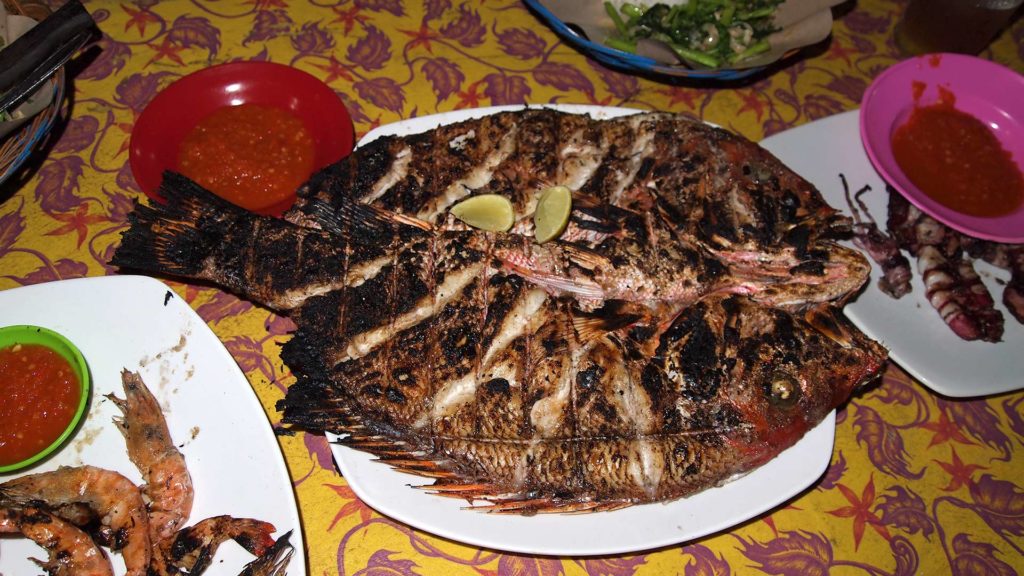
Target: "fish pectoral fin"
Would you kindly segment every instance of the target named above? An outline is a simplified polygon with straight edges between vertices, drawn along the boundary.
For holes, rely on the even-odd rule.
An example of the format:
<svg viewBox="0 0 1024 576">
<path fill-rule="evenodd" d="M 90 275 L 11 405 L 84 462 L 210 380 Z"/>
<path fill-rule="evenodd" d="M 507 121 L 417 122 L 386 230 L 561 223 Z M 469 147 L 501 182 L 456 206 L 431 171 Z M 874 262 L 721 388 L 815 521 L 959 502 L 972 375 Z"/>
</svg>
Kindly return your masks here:
<svg viewBox="0 0 1024 576">
<path fill-rule="evenodd" d="M 590 312 L 574 311 L 572 322 L 578 338 L 583 343 L 595 341 L 609 333 L 617 331 L 630 326 L 643 319 L 646 315 L 636 310 L 634 306 L 628 302 L 613 300 L 607 300 L 602 307 Z"/>
</svg>

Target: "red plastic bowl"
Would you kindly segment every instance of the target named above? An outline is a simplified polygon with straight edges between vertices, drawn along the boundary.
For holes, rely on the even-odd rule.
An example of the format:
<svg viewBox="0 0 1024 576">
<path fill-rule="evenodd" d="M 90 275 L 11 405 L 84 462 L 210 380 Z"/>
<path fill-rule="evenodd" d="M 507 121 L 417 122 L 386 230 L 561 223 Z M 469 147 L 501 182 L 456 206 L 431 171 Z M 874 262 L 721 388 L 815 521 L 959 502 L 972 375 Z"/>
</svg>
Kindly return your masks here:
<svg viewBox="0 0 1024 576">
<path fill-rule="evenodd" d="M 331 88 L 310 74 L 283 64 L 251 61 L 223 64 L 204 69 L 181 78 L 160 92 L 147 106 L 137 120 L 132 131 L 130 147 L 130 165 L 137 183 L 146 194 L 155 200 L 162 201 L 157 192 L 164 170 L 177 170 L 177 159 L 181 142 L 199 121 L 222 107 L 246 104 L 255 104 L 279 108 L 290 112 L 302 121 L 314 140 L 315 150 L 314 171 L 346 157 L 353 150 L 354 138 L 353 124 L 344 104 Z M 259 212 L 266 214 L 280 214 L 294 202 L 294 197 Z"/>
</svg>

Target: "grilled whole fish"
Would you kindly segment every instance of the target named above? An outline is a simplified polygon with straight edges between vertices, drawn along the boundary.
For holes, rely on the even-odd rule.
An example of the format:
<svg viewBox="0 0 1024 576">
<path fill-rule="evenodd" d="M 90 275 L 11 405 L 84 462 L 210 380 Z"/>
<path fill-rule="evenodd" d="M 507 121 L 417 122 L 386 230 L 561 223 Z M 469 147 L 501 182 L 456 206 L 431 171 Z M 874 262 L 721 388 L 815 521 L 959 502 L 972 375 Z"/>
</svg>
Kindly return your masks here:
<svg viewBox="0 0 1024 576">
<path fill-rule="evenodd" d="M 606 510 L 683 496 L 717 485 L 776 456 L 879 372 L 887 354 L 841 316 L 840 305 L 866 281 L 868 268 L 862 256 L 832 243 L 851 224 L 823 202 L 817 191 L 757 146 L 726 132 L 672 115 L 646 114 L 603 122 L 542 109 L 488 116 L 414 136 L 379 140 L 312 178 L 284 220 L 257 216 L 222 201 L 179 175 L 167 174 L 160 193 L 168 203 L 137 206 L 112 262 L 117 266 L 213 282 L 292 317 L 298 329 L 281 354 L 298 378 L 279 404 L 286 423 L 345 435 L 344 443 L 375 454 L 397 469 L 435 479 L 428 489 L 444 495 L 485 500 L 490 511 L 528 513 Z M 521 223 L 509 235 L 466 230 L 446 216 L 447 208 L 466 195 L 499 192 L 511 198 Z M 560 183 L 577 192 L 571 226 L 558 242 L 532 244 L 527 223 L 541 189 Z"/>
</svg>

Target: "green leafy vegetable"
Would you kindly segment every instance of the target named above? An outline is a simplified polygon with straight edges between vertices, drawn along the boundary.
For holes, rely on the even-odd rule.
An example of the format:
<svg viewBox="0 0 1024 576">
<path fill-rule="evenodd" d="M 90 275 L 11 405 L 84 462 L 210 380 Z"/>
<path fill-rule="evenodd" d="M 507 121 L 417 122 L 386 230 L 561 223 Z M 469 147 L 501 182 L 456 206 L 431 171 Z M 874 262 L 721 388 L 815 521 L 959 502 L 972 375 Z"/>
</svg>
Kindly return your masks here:
<svg viewBox="0 0 1024 576">
<path fill-rule="evenodd" d="M 616 49 L 633 52 L 639 39 L 648 38 L 664 42 L 683 60 L 710 68 L 718 68 L 732 65 L 771 49 L 767 37 L 778 30 L 772 23 L 776 9 L 784 0 L 690 0 L 686 3 L 670 6 L 661 2 L 648 7 L 641 4 L 624 3 L 617 10 L 611 2 L 604 2 L 605 9 L 615 24 L 616 32 L 605 40 L 606 45 Z"/>
</svg>

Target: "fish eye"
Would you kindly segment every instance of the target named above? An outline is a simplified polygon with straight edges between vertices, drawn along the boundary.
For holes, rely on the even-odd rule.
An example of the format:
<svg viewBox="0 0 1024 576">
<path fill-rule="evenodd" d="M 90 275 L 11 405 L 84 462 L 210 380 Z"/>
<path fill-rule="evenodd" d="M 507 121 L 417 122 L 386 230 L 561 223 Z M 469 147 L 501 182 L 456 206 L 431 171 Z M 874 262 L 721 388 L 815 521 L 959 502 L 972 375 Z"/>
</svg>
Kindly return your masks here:
<svg viewBox="0 0 1024 576">
<path fill-rule="evenodd" d="M 768 388 L 769 401 L 773 404 L 780 407 L 789 407 L 795 404 L 799 399 L 801 391 L 798 382 L 790 376 L 785 374 L 775 373 L 772 378 Z"/>
</svg>

